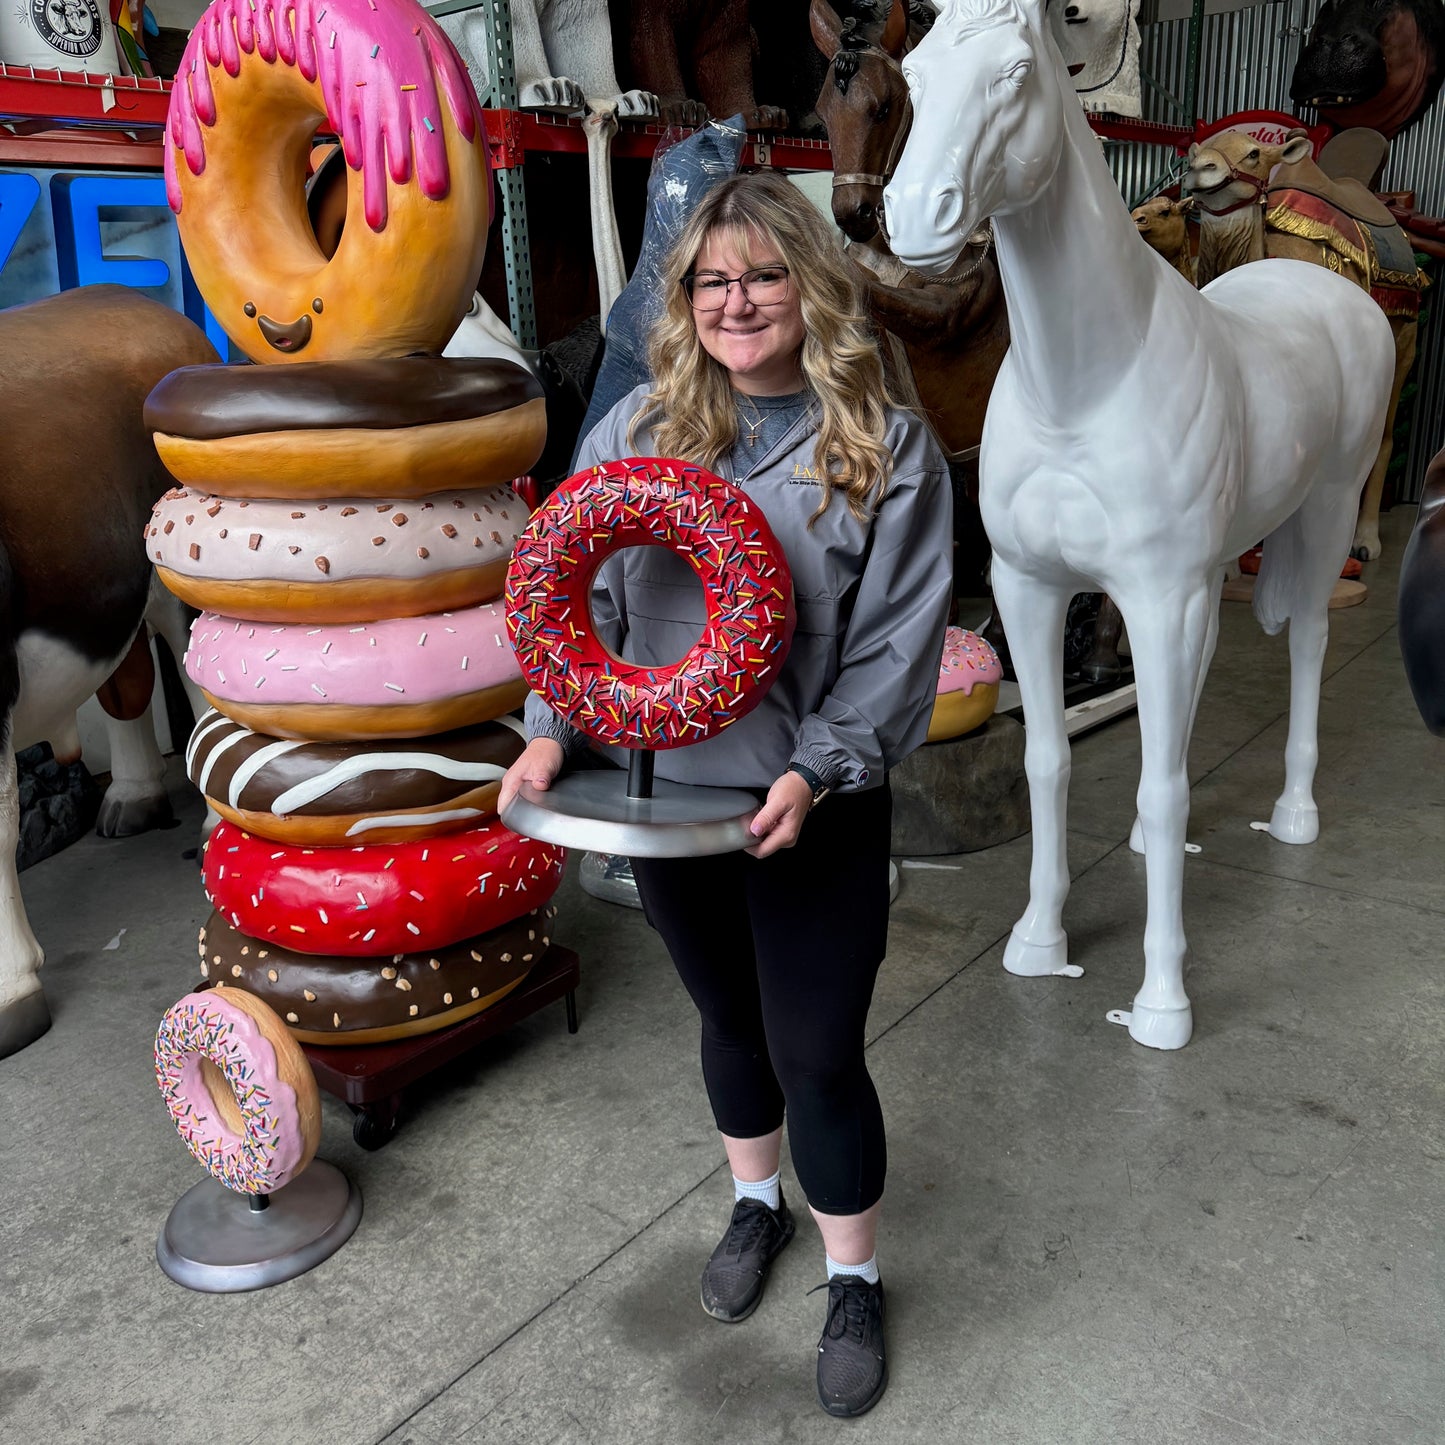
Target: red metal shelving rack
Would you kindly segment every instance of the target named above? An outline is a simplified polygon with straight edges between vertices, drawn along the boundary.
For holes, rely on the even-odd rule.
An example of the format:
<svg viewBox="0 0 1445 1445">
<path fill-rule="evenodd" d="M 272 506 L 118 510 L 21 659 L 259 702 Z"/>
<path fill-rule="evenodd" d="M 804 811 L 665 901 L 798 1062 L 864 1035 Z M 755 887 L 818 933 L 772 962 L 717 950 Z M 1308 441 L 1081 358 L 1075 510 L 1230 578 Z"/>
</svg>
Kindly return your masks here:
<svg viewBox="0 0 1445 1445">
<path fill-rule="evenodd" d="M 0 64 L 0 163 L 48 166 L 92 166 L 159 169 L 163 159 L 162 136 L 169 99 L 170 82 L 152 78 L 88 74 L 36 67 Z"/>
</svg>

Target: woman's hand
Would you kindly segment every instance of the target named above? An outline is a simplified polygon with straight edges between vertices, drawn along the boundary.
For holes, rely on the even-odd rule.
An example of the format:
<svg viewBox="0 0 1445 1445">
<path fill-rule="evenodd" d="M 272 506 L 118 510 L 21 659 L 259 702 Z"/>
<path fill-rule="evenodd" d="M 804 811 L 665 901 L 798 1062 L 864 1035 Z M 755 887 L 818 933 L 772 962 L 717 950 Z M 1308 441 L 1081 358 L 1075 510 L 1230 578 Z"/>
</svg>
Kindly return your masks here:
<svg viewBox="0 0 1445 1445">
<path fill-rule="evenodd" d="M 795 844 L 804 821 L 812 805 L 812 788 L 798 773 L 789 771 L 781 775 L 770 788 L 766 802 L 750 823 L 750 833 L 761 841 L 744 850 L 754 857 L 763 858 Z"/>
<path fill-rule="evenodd" d="M 498 813 L 504 811 L 519 790 L 523 782 L 530 783 L 537 791 L 545 791 L 561 771 L 565 757 L 561 744 L 552 738 L 538 737 L 529 742 L 518 759 L 507 771 L 503 778 L 498 798 Z"/>
</svg>

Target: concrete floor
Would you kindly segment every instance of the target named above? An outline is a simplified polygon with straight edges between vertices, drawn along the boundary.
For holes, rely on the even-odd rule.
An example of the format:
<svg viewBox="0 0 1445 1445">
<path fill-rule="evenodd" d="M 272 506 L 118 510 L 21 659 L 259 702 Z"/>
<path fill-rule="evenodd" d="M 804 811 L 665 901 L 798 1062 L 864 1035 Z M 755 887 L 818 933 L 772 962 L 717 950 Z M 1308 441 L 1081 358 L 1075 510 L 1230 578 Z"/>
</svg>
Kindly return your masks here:
<svg viewBox="0 0 1445 1445">
<path fill-rule="evenodd" d="M 55 1028 L 0 1067 L 0 1440 L 7 1442 L 526 1442 L 888 1441 L 1396 1444 L 1445 1440 L 1441 1203 L 1445 1176 L 1445 882 L 1445 747 L 1419 724 L 1400 668 L 1393 615 L 1396 568 L 1412 512 L 1387 517 L 1387 560 L 1369 569 L 1370 601 L 1334 617 L 1322 716 L 1319 843 L 1293 850 L 1248 827 L 1268 814 L 1282 775 L 1286 643 L 1260 635 L 1246 607 L 1229 603 L 1192 750 L 1193 814 L 1186 894 L 1196 1032 L 1187 1050 L 1166 1056 L 1134 1045 L 1104 1014 L 1129 1002 L 1141 974 L 1143 863 L 1126 849 L 1139 749 L 1131 717 L 1076 742 L 1072 800 L 1074 891 L 1066 919 L 1083 979 L 1020 981 L 1001 972 L 1002 943 L 1025 898 L 1029 841 L 904 872 L 868 1053 L 890 1124 L 891 1176 L 879 1255 L 889 1289 L 890 1392 L 876 1411 L 852 1425 L 822 1416 L 812 1390 L 823 1256 L 811 1225 L 779 1260 L 762 1309 L 741 1327 L 715 1324 L 697 1306 L 697 1276 L 731 1205 L 697 1070 L 697 1023 L 664 955 L 639 916 L 564 887 L 558 936 L 584 957 L 580 1034 L 568 1037 L 560 1003 L 460 1063 L 411 1101 L 395 1141 L 371 1155 L 352 1144 L 348 1111 L 327 1099 L 322 1153 L 360 1182 L 366 1213 L 350 1244 L 311 1274 L 266 1292 L 218 1298 L 179 1289 L 154 1264 L 154 1238 L 174 1200 L 200 1176 L 164 1114 L 149 1062 L 156 1021 L 194 981 L 194 934 L 205 910 L 189 848 L 200 813 L 176 777 L 183 827 L 119 844 L 91 838 L 23 875 Z"/>
</svg>

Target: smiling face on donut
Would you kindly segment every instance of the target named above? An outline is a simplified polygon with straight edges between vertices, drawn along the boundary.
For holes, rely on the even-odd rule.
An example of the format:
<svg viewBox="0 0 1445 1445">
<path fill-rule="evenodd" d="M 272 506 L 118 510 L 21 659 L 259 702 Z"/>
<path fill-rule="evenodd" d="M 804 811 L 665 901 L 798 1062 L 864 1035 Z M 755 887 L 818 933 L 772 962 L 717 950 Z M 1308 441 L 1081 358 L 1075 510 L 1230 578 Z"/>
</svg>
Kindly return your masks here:
<svg viewBox="0 0 1445 1445">
<path fill-rule="evenodd" d="M 490 179 L 480 115 L 464 71 L 441 30 L 418 8 L 397 4 L 381 12 L 355 0 L 283 8 L 274 0 L 215 0 L 192 33 L 167 120 L 166 177 L 186 256 L 203 297 L 235 344 L 256 362 L 347 360 L 440 351 L 466 311 L 480 270 L 490 210 Z M 340 134 L 345 203 L 338 240 L 323 246 L 306 204 L 307 160 L 319 130 Z M 329 116 L 328 99 L 345 98 Z"/>
</svg>

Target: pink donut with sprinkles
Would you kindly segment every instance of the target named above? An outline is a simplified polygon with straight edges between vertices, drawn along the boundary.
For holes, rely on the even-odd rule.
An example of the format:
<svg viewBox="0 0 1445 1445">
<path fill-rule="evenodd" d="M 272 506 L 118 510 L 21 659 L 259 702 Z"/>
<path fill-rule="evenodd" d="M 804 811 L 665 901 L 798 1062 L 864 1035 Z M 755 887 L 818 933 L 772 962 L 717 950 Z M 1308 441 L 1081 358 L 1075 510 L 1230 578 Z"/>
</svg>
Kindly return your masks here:
<svg viewBox="0 0 1445 1445">
<path fill-rule="evenodd" d="M 704 469 L 673 459 L 629 458 L 600 465 L 569 479 L 533 514 L 512 555 L 505 598 L 513 645 L 526 682 L 557 712 L 599 742 L 635 748 L 666 749 L 700 741 L 743 717 L 759 702 L 785 662 L 796 622 L 791 576 L 785 555 L 759 508 L 739 489 Z M 668 667 L 637 666 L 614 656 L 591 631 L 589 595 L 597 570 L 613 553 L 639 545 L 663 546 L 689 561 L 702 583 L 708 616 L 698 642 L 680 661 Z"/>
<path fill-rule="evenodd" d="M 241 989 L 190 993 L 169 1008 L 157 1031 L 154 1053 L 156 1077 L 170 1115 L 192 1155 L 223 1185 L 242 1194 L 270 1194 L 281 1188 L 304 1169 L 316 1152 L 320 1131 L 320 1106 L 316 1083 L 306 1058 L 277 1015 L 261 1000 Z"/>
<path fill-rule="evenodd" d="M 566 850 L 513 833 L 499 822 L 434 839 L 407 843 L 308 848 L 261 839 L 223 820 L 211 834 L 204 856 L 203 880 L 210 903 L 235 928 L 260 942 L 272 939 L 297 952 L 361 957 L 439 949 L 500 927 L 549 901 L 560 882 Z"/>
</svg>

